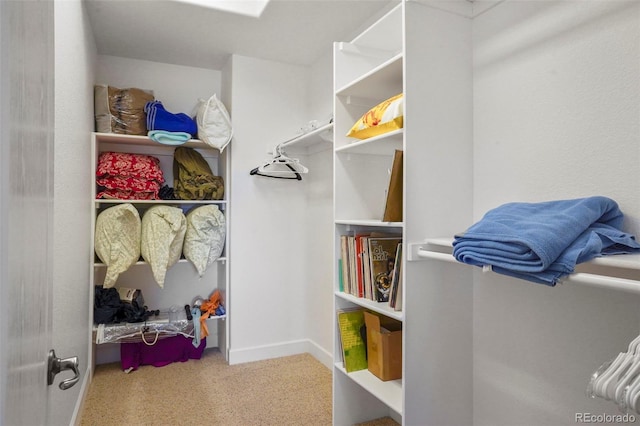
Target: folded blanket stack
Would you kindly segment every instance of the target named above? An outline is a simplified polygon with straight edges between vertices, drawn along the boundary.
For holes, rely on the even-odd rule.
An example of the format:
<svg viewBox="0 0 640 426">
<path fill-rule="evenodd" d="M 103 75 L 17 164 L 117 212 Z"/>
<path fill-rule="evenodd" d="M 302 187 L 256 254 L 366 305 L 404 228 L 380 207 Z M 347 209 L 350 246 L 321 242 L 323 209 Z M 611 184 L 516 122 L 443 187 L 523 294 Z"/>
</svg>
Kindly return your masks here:
<svg viewBox="0 0 640 426">
<path fill-rule="evenodd" d="M 191 134 L 184 132 L 171 132 L 163 130 L 153 130 L 148 132 L 148 137 L 156 142 L 167 145 L 181 145 L 185 143 L 191 139 Z"/>
<path fill-rule="evenodd" d="M 491 266 L 493 271 L 534 282 L 553 286 L 562 277 L 573 272 L 576 264 L 585 262 L 599 256 L 640 252 L 640 246 L 634 236 L 621 231 L 623 215 L 615 201 L 600 195 L 578 199 L 552 201 L 537 203 L 508 203 L 491 210 L 479 221 L 462 234 L 455 236 L 453 254 L 458 261 L 477 266 Z"/>
<path fill-rule="evenodd" d="M 110 152 L 102 152 L 99 157 L 96 173 L 98 189 L 97 198 L 106 198 L 130 200 L 149 200 L 158 199 L 159 190 L 164 181 L 163 173 L 159 165 L 159 159 L 155 157 L 141 154 L 137 154 Z"/>
<path fill-rule="evenodd" d="M 150 101 L 145 104 L 144 110 L 146 114 L 146 122 L 148 131 L 160 130 L 170 132 L 178 132 L 187 133 L 193 136 L 197 135 L 197 125 L 194 119 L 183 113 L 173 113 L 166 111 L 166 110 L 160 101 Z"/>
</svg>

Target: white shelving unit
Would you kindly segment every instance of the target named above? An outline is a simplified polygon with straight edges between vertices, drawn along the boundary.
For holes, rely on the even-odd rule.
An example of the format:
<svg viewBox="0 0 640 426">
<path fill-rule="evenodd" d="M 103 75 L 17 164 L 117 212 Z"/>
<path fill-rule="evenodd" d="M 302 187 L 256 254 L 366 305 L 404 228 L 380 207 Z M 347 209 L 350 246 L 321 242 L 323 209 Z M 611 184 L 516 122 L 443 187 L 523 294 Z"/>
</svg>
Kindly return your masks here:
<svg viewBox="0 0 640 426">
<path fill-rule="evenodd" d="M 225 195 L 223 200 L 130 200 L 96 199 L 96 188 L 93 184 L 91 207 L 92 226 L 91 233 L 92 249 L 96 218 L 100 211 L 118 204 L 131 203 L 142 214 L 152 205 L 169 205 L 179 207 L 186 212 L 191 208 L 201 205 L 215 204 L 224 213 L 227 220 L 225 247 L 220 258 L 208 268 L 203 277 L 199 277 L 195 268 L 187 259 L 181 259 L 167 271 L 164 288 L 160 288 L 155 282 L 149 266 L 142 258 L 119 276 L 116 287 L 141 288 L 146 305 L 152 310 L 159 309 L 164 311 L 173 306 L 183 307 L 187 304 L 191 304 L 196 297 L 207 299 L 216 289 L 220 291 L 226 309 L 228 307 L 229 289 L 228 283 L 229 269 L 228 259 L 229 225 L 229 203 L 227 187 L 229 180 L 229 150 L 223 153 L 198 140 L 191 140 L 180 146 L 193 148 L 200 153 L 210 166 L 214 174 L 223 177 L 225 184 Z M 92 155 L 92 171 L 96 170 L 99 154 L 106 151 L 134 153 L 151 155 L 159 159 L 166 185 L 173 187 L 173 153 L 177 147 L 158 143 L 145 136 L 139 136 L 99 133 L 93 133 L 91 137 Z M 218 347 L 228 360 L 229 338 L 228 311 L 226 315 L 210 318 L 208 327 L 210 334 L 207 338 L 207 347 Z M 100 261 L 92 250 L 90 256 L 90 278 L 91 284 L 90 303 L 93 307 L 94 286 L 101 285 L 106 269 L 105 265 Z M 92 349 L 94 361 L 98 352 L 103 351 L 108 354 L 114 348 L 105 348 L 111 344 L 99 345 L 94 344 Z"/>
<path fill-rule="evenodd" d="M 337 328 L 334 344 L 334 425 L 347 425 L 389 415 L 404 425 L 535 424 L 541 422 L 566 425 L 575 422 L 575 412 L 617 413 L 611 401 L 585 398 L 584 389 L 591 374 L 637 336 L 637 296 L 640 292 L 640 255 L 607 256 L 584 263 L 553 288 L 460 264 L 452 257 L 451 237 L 467 229 L 491 208 L 510 201 L 538 201 L 605 195 L 617 200 L 625 214 L 625 230 L 638 236 L 637 138 L 626 137 L 627 124 L 636 122 L 638 92 L 626 91 L 636 66 L 623 49 L 615 50 L 609 46 L 633 45 L 639 29 L 631 14 L 637 12 L 637 3 L 600 10 L 569 2 L 523 6 L 517 2 L 489 2 L 402 0 L 399 6 L 352 41 L 334 45 L 335 144 L 334 151 L 334 261 L 339 260 L 339 235 L 373 230 L 403 233 L 403 314 L 403 378 L 395 384 L 381 382 L 365 371 L 346 373 L 342 365 Z M 404 92 L 404 130 L 360 142 L 343 136 L 361 114 L 395 92 Z M 392 150 L 403 148 L 403 221 L 388 225 L 380 221 Z M 334 270 L 334 310 L 360 306 L 376 310 L 360 299 L 339 293 L 339 274 Z M 601 99 L 632 105 L 625 114 L 608 114 L 609 105 Z M 609 129 L 607 138 L 585 139 L 584 128 Z M 629 24 L 633 32 L 611 32 L 600 30 Z M 604 173 L 585 183 L 592 170 L 615 170 L 622 173 Z M 572 153 L 569 161 L 557 162 L 559 149 Z M 555 70 L 570 77 L 559 82 Z"/>
<path fill-rule="evenodd" d="M 402 129 L 364 140 L 357 140 L 344 136 L 359 117 L 369 109 L 382 101 L 403 91 L 402 15 L 403 9 L 401 5 L 391 11 L 370 28 L 350 43 L 341 42 L 334 45 L 334 99 L 335 129 L 334 148 L 335 252 L 336 264 L 340 254 L 340 235 L 376 231 L 402 235 L 404 231 L 404 222 L 381 222 L 388 184 L 388 173 L 396 149 L 403 150 L 405 133 Z M 339 333 L 336 325 L 334 352 L 334 425 L 350 424 L 379 417 L 390 416 L 401 422 L 403 410 L 403 380 L 382 381 L 366 369 L 349 373 L 343 367 Z M 402 311 L 396 312 L 384 302 L 377 302 L 340 292 L 337 277 L 335 281 L 334 310 L 358 306 L 403 322 L 404 315 Z M 382 38 L 387 42 L 385 49 L 377 48 L 378 40 Z"/>
<path fill-rule="evenodd" d="M 353 40 L 334 44 L 334 192 L 335 266 L 340 258 L 340 235 L 379 232 L 401 235 L 404 243 L 420 240 L 439 231 L 453 234 L 467 223 L 472 200 L 466 192 L 451 189 L 471 187 L 470 167 L 452 175 L 448 167 L 460 158 L 470 158 L 472 132 L 471 109 L 472 104 L 470 22 L 464 15 L 412 1 L 403 1 Z M 471 291 L 457 305 L 447 306 L 447 310 L 434 306 L 435 300 L 450 298 L 460 290 L 460 285 L 450 284 L 445 288 L 437 287 L 437 280 L 424 284 L 425 262 L 407 262 L 407 255 L 402 258 L 403 280 L 403 311 L 396 312 L 384 304 L 340 292 L 337 266 L 334 272 L 334 310 L 361 307 L 403 322 L 403 376 L 401 380 L 382 381 L 367 370 L 348 373 L 344 370 L 337 322 L 334 328 L 334 425 L 346 425 L 388 416 L 403 424 L 472 424 L 471 328 L 464 321 L 471 309 Z M 404 93 L 404 128 L 364 140 L 356 140 L 345 136 L 353 124 L 373 106 L 399 93 Z M 404 150 L 403 191 L 403 220 L 399 222 L 382 222 L 390 171 L 395 150 Z M 445 375 L 451 362 L 459 363 L 455 381 Z"/>
</svg>

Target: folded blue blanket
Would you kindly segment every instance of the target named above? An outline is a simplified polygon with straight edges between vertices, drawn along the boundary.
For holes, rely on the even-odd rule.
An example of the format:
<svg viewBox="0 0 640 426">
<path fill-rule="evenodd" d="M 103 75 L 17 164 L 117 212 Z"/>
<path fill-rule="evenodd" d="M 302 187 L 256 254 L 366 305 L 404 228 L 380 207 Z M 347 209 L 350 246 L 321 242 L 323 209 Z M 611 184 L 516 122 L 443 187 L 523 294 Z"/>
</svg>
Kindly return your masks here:
<svg viewBox="0 0 640 426">
<path fill-rule="evenodd" d="M 188 133 L 194 137 L 197 133 L 197 125 L 194 119 L 183 113 L 171 113 L 166 110 L 160 101 L 155 100 L 146 103 L 144 109 L 146 115 L 147 131 L 162 130 L 172 132 L 183 132 Z"/>
<path fill-rule="evenodd" d="M 491 265 L 495 272 L 549 285 L 555 285 L 558 279 L 574 271 L 575 265 L 599 256 L 628 253 L 640 251 L 640 245 L 633 236 L 621 231 L 623 215 L 615 201 L 601 196 L 535 203 L 508 203 L 491 210 L 479 221 L 462 234 L 455 236 L 453 255 L 460 262 L 478 266 Z"/>
</svg>

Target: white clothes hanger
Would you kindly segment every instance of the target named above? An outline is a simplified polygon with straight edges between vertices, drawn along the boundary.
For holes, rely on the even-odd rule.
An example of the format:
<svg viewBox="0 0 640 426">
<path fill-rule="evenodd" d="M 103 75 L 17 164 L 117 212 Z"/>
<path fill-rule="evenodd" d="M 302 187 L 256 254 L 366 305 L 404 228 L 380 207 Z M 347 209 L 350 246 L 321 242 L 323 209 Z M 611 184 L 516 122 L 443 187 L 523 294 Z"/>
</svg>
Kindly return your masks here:
<svg viewBox="0 0 640 426">
<path fill-rule="evenodd" d="M 636 370 L 636 366 L 640 361 L 639 353 L 640 347 L 640 336 L 639 336 L 631 342 L 627 351 L 621 359 L 620 363 L 614 371 L 612 377 L 607 380 L 605 391 L 608 399 L 617 401 L 624 389 L 619 387 L 622 381 L 629 383 L 626 379 L 633 374 Z"/>
<path fill-rule="evenodd" d="M 274 158 L 269 162 L 261 166 L 255 168 L 250 171 L 250 175 L 256 175 L 273 178 L 287 179 L 302 180 L 302 174 L 308 173 L 308 168 L 301 164 L 299 160 L 294 158 L 288 157 L 280 144 L 274 148 Z"/>
<path fill-rule="evenodd" d="M 626 385 L 621 394 L 619 392 L 617 388 L 616 401 L 621 408 L 626 412 L 632 410 L 638 413 L 639 411 L 638 403 L 640 399 L 640 365 L 640 359 L 637 364 L 636 368 L 632 374 L 636 373 L 632 380 Z M 640 356 L 636 357 L 640 358 Z"/>
<path fill-rule="evenodd" d="M 596 378 L 594 390 L 597 395 L 609 400 L 615 400 L 615 389 L 622 375 L 624 375 L 631 367 L 638 354 L 638 349 L 640 345 L 640 334 L 629 345 L 627 353 L 620 353 L 605 371 L 600 376 Z"/>
<path fill-rule="evenodd" d="M 640 336 L 638 336 L 629 344 L 628 351 L 618 354 L 616 358 L 601 365 L 593 374 L 587 389 L 587 393 L 591 398 L 598 396 L 607 400 L 615 401 L 621 410 L 626 413 L 633 412 L 640 413 Z"/>
<path fill-rule="evenodd" d="M 637 407 L 638 397 L 640 394 L 638 391 L 640 382 L 640 375 L 636 375 L 636 376 L 625 388 L 621 396 L 620 400 L 617 401 L 618 405 L 623 409 L 623 411 L 633 410 L 637 412 L 638 408 Z"/>
</svg>

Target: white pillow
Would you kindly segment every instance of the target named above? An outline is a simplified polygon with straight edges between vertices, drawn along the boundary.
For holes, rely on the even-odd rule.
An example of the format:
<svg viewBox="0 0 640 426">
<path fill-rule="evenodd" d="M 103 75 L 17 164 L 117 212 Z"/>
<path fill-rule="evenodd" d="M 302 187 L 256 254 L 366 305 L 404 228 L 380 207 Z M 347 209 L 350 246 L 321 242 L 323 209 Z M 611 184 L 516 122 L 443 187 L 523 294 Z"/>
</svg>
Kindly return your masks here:
<svg viewBox="0 0 640 426">
<path fill-rule="evenodd" d="M 214 94 L 207 100 L 199 99 L 199 106 L 197 112 L 196 118 L 198 133 L 198 138 L 212 147 L 218 149 L 221 153 L 230 142 L 233 135 L 233 130 L 229 114 L 224 105 Z"/>
<path fill-rule="evenodd" d="M 203 276 L 207 268 L 219 258 L 223 250 L 226 234 L 226 220 L 224 215 L 219 209 L 217 205 L 206 205 L 191 209 L 186 217 L 187 223 L 187 229 L 184 242 L 183 251 L 184 256 L 193 264 L 201 277 Z"/>
<path fill-rule="evenodd" d="M 96 254 L 107 267 L 103 287 L 109 288 L 114 286 L 119 275 L 137 262 L 140 256 L 141 244 L 140 238 L 141 232 L 141 220 L 138 212 L 132 204 L 127 203 L 114 206 L 104 210 L 96 217 L 94 244 Z"/>
<path fill-rule="evenodd" d="M 180 208 L 162 205 L 149 208 L 143 215 L 141 223 L 141 253 L 143 258 L 151 267 L 154 278 L 158 285 L 163 289 L 166 271 L 178 261 L 180 257 L 186 231 L 186 218 Z"/>
</svg>

